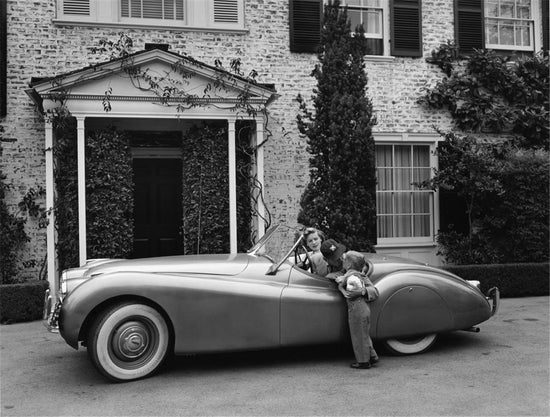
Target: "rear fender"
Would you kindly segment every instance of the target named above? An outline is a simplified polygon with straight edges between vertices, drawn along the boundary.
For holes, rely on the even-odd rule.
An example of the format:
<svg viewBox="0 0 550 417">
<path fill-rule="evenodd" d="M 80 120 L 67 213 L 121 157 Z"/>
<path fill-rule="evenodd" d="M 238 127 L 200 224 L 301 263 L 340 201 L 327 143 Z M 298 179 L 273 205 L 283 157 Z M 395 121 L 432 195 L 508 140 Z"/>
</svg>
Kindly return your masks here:
<svg viewBox="0 0 550 417">
<path fill-rule="evenodd" d="M 410 336 L 419 334 L 434 333 L 452 329 L 453 325 L 453 317 L 450 307 L 441 295 L 441 283 L 434 282 L 434 278 L 417 271 L 402 271 L 385 276 L 375 284 L 381 295 L 372 305 L 374 311 L 372 323 L 375 323 L 376 332 L 375 337 L 381 339 Z"/>
</svg>

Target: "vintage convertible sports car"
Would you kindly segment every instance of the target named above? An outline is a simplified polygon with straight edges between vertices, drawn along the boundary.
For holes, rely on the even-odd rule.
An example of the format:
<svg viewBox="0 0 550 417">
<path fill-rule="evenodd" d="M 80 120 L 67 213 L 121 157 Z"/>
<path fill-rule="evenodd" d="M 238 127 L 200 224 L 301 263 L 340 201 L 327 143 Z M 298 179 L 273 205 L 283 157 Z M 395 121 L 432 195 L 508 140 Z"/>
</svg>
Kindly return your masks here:
<svg viewBox="0 0 550 417">
<path fill-rule="evenodd" d="M 115 381 L 128 381 L 148 376 L 160 367 L 167 355 L 262 349 L 341 342 L 349 339 L 346 304 L 334 281 L 302 269 L 307 254 L 301 238 L 283 227 L 273 226 L 247 253 L 218 255 L 195 255 L 126 260 L 91 260 L 83 267 L 66 270 L 61 276 L 56 305 L 47 292 L 45 304 L 45 324 L 52 331 L 58 331 L 71 347 L 78 349 L 79 342 L 86 347 L 90 358 L 100 372 Z M 490 289 L 487 297 L 480 291 L 478 282 L 464 280 L 446 271 L 405 259 L 366 254 L 371 279 L 381 294 L 371 305 L 371 336 L 385 345 L 392 353 L 403 354 L 421 353 L 431 347 L 439 333 L 457 330 L 479 331 L 476 326 L 496 313 L 499 302 L 498 288 Z M 275 244 L 286 239 L 274 239 L 275 233 L 286 233 L 286 237 L 297 237 L 294 244 L 285 251 Z"/>
</svg>

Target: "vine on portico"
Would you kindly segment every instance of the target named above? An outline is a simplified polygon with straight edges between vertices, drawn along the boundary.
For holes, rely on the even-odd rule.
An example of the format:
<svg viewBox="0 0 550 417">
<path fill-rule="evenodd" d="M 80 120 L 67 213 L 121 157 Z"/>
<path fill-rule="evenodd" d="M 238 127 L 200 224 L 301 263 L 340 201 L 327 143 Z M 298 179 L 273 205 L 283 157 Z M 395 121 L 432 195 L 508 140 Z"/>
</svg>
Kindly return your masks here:
<svg viewBox="0 0 550 417">
<path fill-rule="evenodd" d="M 120 64 L 108 70 L 114 73 L 121 74 L 129 79 L 134 87 L 140 91 L 151 92 L 158 100 L 154 102 L 161 106 L 175 107 L 178 114 L 197 107 L 210 106 L 221 107 L 235 114 L 237 121 L 236 149 L 237 173 L 237 198 L 239 249 L 243 248 L 253 237 L 254 232 L 250 226 L 252 216 L 256 215 L 255 199 L 263 197 L 262 186 L 253 172 L 252 166 L 257 147 L 263 145 L 271 136 L 271 132 L 267 128 L 264 143 L 257 145 L 251 145 L 253 125 L 240 120 L 263 117 L 267 125 L 268 113 L 264 106 L 258 106 L 259 101 L 255 100 L 252 93 L 258 74 L 254 69 L 247 74 L 242 71 L 242 64 L 239 58 L 231 60 L 227 70 L 220 59 L 215 60 L 213 68 L 214 79 L 204 84 L 202 91 L 187 91 L 190 80 L 198 74 L 199 67 L 204 67 L 204 64 L 185 54 L 167 69 L 163 74 L 153 73 L 149 68 L 145 68 L 136 63 L 136 54 L 132 54 L 133 40 L 122 32 L 116 41 L 102 40 L 97 48 L 92 49 L 92 53 L 107 55 L 110 60 Z M 58 254 L 63 258 L 59 263 L 65 267 L 70 267 L 78 261 L 78 247 L 75 237 L 77 226 L 74 220 L 76 209 L 76 172 L 73 165 L 72 174 L 67 178 L 67 171 L 56 169 L 55 179 L 58 190 L 57 206 L 62 201 L 68 206 L 57 212 L 57 224 L 68 224 L 73 232 L 61 233 L 58 226 Z M 49 97 L 60 105 L 46 112 L 45 117 L 54 123 L 57 138 L 61 135 L 68 135 L 66 140 L 58 140 L 56 148 L 60 143 L 73 144 L 64 150 L 75 153 L 74 121 L 66 105 L 71 93 L 71 87 L 63 87 L 63 77 L 52 79 L 52 86 L 58 87 L 56 94 Z M 103 110 L 107 113 L 112 111 L 116 105 L 116 87 L 110 84 L 104 92 L 102 102 Z M 232 101 L 222 99 L 227 91 L 239 91 L 237 97 Z M 120 245 L 120 256 L 127 256 L 129 239 L 125 239 L 125 243 Z M 61 149 L 54 149 L 56 160 L 74 161 L 74 158 L 64 158 L 58 154 Z M 93 235 L 93 228 L 88 227 L 88 242 L 97 240 Z M 103 164 L 109 165 L 109 153 L 102 153 Z M 214 174 L 222 177 L 226 175 L 226 170 L 217 170 Z M 93 181 L 94 172 L 87 172 L 87 182 Z M 264 220 L 268 226 L 270 222 L 270 213 L 266 212 Z M 128 223 L 127 212 L 123 221 Z M 108 256 L 112 257 L 118 255 L 109 252 Z M 87 185 L 87 193 L 92 192 Z M 88 211 L 94 207 L 88 206 Z M 124 190 L 131 193 L 131 189 Z"/>
</svg>

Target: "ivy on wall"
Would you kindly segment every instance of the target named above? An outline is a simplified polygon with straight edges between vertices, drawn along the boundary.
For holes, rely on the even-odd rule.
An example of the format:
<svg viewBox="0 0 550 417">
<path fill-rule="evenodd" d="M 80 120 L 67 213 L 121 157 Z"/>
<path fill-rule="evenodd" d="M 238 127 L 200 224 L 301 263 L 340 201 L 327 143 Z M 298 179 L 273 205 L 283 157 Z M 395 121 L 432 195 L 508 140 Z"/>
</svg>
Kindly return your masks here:
<svg viewBox="0 0 550 417">
<path fill-rule="evenodd" d="M 441 68 L 446 75 L 434 87 L 427 90 L 418 101 L 431 108 L 446 109 L 450 112 L 457 128 L 470 135 L 464 136 L 451 132 L 438 132 L 446 139 L 438 146 L 439 168 L 428 186 L 442 190 L 441 209 L 443 213 L 449 207 L 451 211 L 458 205 L 463 206 L 467 214 L 465 228 L 457 212 L 443 225 L 437 236 L 441 251 L 447 262 L 458 264 L 529 262 L 548 261 L 549 257 L 549 178 L 548 151 L 550 143 L 549 93 L 550 79 L 548 55 L 540 54 L 529 56 L 503 56 L 487 50 L 475 50 L 466 60 L 461 60 L 454 43 L 448 42 L 434 51 L 427 61 Z M 487 143 L 474 136 L 479 132 L 503 135 L 502 139 Z"/>
<path fill-rule="evenodd" d="M 133 219 L 134 193 L 132 160 L 128 137 L 114 128 L 110 128 L 102 131 L 90 132 L 86 139 L 86 202 L 87 208 L 86 213 L 88 233 L 87 238 L 88 258 L 127 258 L 133 249 Z"/>
<path fill-rule="evenodd" d="M 133 246 L 133 184 L 131 155 L 127 137 L 113 128 L 97 132 L 90 132 L 86 139 L 86 186 L 87 254 L 88 258 L 125 258 L 131 253 Z M 66 119 L 64 124 L 57 127 L 54 154 L 56 158 L 55 177 L 57 191 L 56 206 L 56 227 L 58 235 L 57 249 L 60 270 L 79 265 L 78 230 L 78 188 L 76 128 L 73 120 Z"/>
<path fill-rule="evenodd" d="M 216 128 L 205 124 L 193 126 L 188 132 L 183 142 L 183 241 L 185 254 L 214 253 L 229 253 L 229 217 L 227 163 L 228 157 L 226 137 L 227 131 L 221 127 Z"/>
<path fill-rule="evenodd" d="M 228 253 L 230 249 L 229 222 L 229 201 L 227 128 L 219 123 L 201 123 L 193 126 L 187 133 L 183 141 L 183 214 L 183 241 L 185 254 L 214 253 Z M 251 163 L 250 130 L 247 123 L 237 123 L 236 147 L 237 181 L 237 222 L 238 250 L 243 251 L 249 248 L 252 240 L 251 231 L 252 204 L 251 193 L 252 188 Z"/>
<path fill-rule="evenodd" d="M 432 56 L 427 61 L 442 68 L 446 76 L 432 88 L 428 89 L 418 102 L 432 108 L 449 110 L 457 127 L 464 132 L 510 133 L 516 135 L 515 140 L 519 146 L 526 148 L 543 148 L 548 150 L 550 143 L 549 136 L 550 132 L 549 117 L 550 104 L 549 97 L 550 82 L 549 65 L 549 56 L 540 53 L 525 57 L 517 56 L 501 56 L 490 50 L 476 50 L 464 61 L 459 59 L 455 43 L 448 42 L 432 52 Z"/>
</svg>

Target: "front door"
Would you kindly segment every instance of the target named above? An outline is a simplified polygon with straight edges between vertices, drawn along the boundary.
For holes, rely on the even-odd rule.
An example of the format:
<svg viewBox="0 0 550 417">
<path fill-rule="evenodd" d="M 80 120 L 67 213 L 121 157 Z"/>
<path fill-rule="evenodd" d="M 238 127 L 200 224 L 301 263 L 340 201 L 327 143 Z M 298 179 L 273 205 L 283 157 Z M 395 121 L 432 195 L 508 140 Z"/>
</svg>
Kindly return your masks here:
<svg viewBox="0 0 550 417">
<path fill-rule="evenodd" d="M 182 217 L 182 159 L 146 159 L 136 158 L 133 162 L 135 190 L 134 199 L 134 245 L 133 257 L 136 258 L 183 254 L 183 248 L 181 235 Z"/>
</svg>

